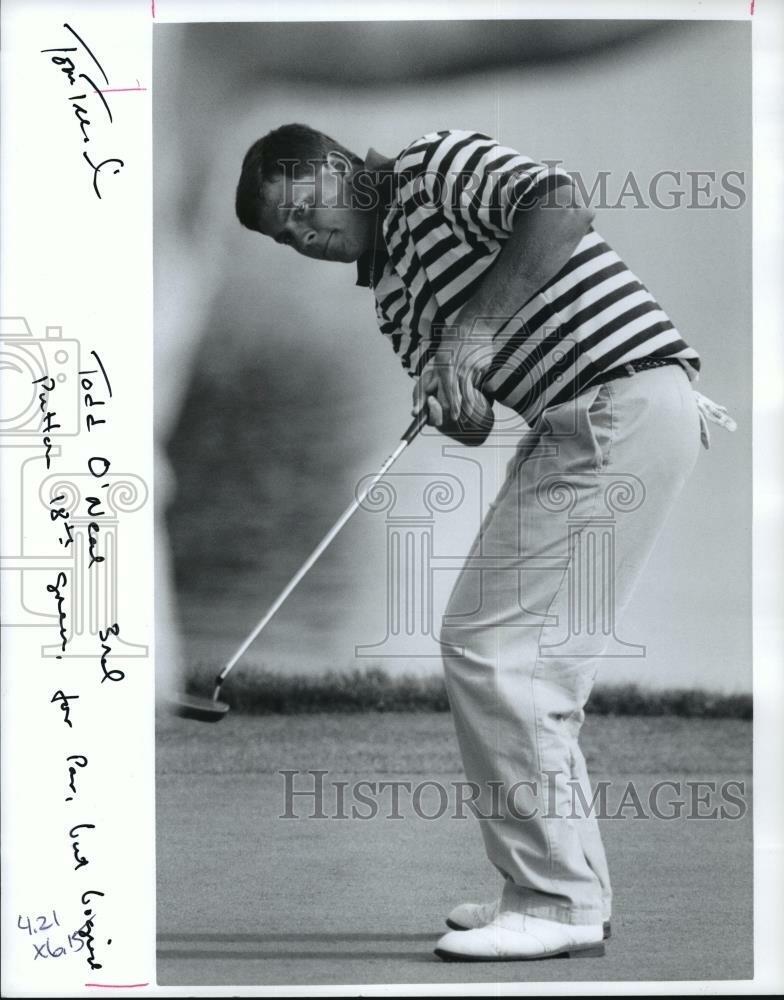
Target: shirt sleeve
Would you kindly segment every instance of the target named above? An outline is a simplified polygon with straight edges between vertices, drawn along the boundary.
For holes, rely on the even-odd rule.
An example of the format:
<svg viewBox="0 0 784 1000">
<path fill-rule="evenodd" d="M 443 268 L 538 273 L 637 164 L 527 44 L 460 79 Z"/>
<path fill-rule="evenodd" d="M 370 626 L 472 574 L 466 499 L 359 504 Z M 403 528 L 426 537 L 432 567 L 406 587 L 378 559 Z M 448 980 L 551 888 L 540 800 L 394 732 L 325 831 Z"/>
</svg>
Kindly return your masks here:
<svg viewBox="0 0 784 1000">
<path fill-rule="evenodd" d="M 537 161 L 478 132 L 452 130 L 429 134 L 416 141 L 401 155 L 400 169 L 411 176 L 412 196 L 441 210 L 450 223 L 477 238 L 504 240 L 512 233 L 516 215 L 543 199 L 552 198 L 554 203 L 558 189 L 572 188 L 572 194 L 558 195 L 558 204 L 568 203 L 573 196 L 574 184 L 569 174 L 556 164 Z"/>
</svg>

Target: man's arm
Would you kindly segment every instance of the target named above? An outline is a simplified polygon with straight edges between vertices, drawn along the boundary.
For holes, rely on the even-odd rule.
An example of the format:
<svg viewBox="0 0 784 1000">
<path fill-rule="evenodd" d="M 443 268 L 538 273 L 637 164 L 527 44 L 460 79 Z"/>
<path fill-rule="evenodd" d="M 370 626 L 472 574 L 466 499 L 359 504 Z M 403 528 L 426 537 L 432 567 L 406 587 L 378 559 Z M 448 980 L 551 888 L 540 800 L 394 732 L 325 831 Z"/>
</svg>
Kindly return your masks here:
<svg viewBox="0 0 784 1000">
<path fill-rule="evenodd" d="M 481 444 L 481 429 L 487 423 L 487 413 L 472 391 L 492 357 L 492 330 L 486 331 L 487 341 L 482 345 L 482 319 L 510 318 L 564 267 L 579 242 L 588 231 L 594 217 L 593 211 L 575 203 L 573 187 L 560 187 L 555 193 L 516 213 L 512 231 L 498 257 L 474 296 L 462 309 L 456 321 L 455 338 L 445 342 L 425 369 L 415 392 L 415 409 L 425 397 L 438 401 L 438 408 L 430 404 L 430 422 L 457 440 L 463 440 L 460 430 L 478 420 L 477 429 L 465 443 Z M 460 346 L 470 341 L 470 352 Z"/>
<path fill-rule="evenodd" d="M 546 198 L 517 214 L 513 230 L 494 265 L 489 271 L 476 294 L 465 306 L 458 317 L 459 326 L 469 328 L 475 319 L 486 317 L 511 317 L 564 267 L 580 240 L 587 234 L 595 214 L 591 209 L 575 204 L 553 204 Z M 560 188 L 556 194 L 561 194 L 565 188 Z"/>
</svg>

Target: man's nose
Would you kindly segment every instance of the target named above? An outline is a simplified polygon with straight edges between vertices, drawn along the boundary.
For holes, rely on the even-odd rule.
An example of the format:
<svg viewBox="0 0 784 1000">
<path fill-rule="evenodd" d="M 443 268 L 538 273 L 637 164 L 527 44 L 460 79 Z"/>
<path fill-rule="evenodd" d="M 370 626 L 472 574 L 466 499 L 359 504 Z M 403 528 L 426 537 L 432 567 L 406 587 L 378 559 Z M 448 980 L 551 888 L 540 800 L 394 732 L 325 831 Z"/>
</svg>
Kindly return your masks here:
<svg viewBox="0 0 784 1000">
<path fill-rule="evenodd" d="M 306 253 L 315 248 L 317 237 L 316 233 L 312 228 L 308 228 L 301 231 L 297 234 L 297 245 L 301 252 Z"/>
</svg>

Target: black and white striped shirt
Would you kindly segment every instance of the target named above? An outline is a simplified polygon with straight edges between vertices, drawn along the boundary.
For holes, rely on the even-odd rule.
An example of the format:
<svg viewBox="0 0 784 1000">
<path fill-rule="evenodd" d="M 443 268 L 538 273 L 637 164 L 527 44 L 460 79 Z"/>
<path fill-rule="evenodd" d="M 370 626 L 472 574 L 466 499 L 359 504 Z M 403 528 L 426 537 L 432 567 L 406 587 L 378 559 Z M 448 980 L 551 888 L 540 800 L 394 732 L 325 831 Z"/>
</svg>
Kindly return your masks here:
<svg viewBox="0 0 784 1000">
<path fill-rule="evenodd" d="M 445 326 L 452 324 L 475 292 L 513 230 L 516 213 L 572 181 L 566 172 L 535 161 L 477 132 L 449 130 L 426 135 L 403 150 L 392 166 L 380 229 L 384 245 L 372 280 L 379 326 L 410 375 L 417 376 L 437 348 Z M 698 379 L 700 356 L 688 346 L 647 289 L 592 227 L 576 246 L 565 267 L 510 317 L 491 317 L 485 325 L 492 329 L 492 361 L 481 386 L 485 394 L 520 413 L 531 425 L 545 407 L 573 397 L 611 368 L 639 358 L 677 357 L 692 381 Z"/>
</svg>

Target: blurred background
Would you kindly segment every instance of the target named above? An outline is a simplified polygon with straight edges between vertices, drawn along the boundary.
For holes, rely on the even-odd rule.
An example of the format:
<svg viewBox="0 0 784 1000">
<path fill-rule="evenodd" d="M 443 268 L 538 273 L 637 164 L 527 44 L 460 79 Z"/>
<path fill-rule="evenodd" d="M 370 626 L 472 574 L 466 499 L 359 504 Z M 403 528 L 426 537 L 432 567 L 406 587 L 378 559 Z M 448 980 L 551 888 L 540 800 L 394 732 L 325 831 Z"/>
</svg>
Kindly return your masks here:
<svg viewBox="0 0 784 1000">
<path fill-rule="evenodd" d="M 243 155 L 255 139 L 284 122 L 303 121 L 337 138 L 363 157 L 370 146 L 391 157 L 425 132 L 446 128 L 478 129 L 538 160 L 558 160 L 591 185 L 605 171 L 610 205 L 617 202 L 630 171 L 643 189 L 660 170 L 681 171 L 681 189 L 690 192 L 687 171 L 745 172 L 745 205 L 734 210 L 687 207 L 641 208 L 627 195 L 621 207 L 597 208 L 595 226 L 647 286 L 703 361 L 700 390 L 727 407 L 740 426 L 733 436 L 711 425 L 713 448 L 703 452 L 617 633 L 626 642 L 646 645 L 646 656 L 606 660 L 599 677 L 604 684 L 634 681 L 647 688 L 698 687 L 727 693 L 751 691 L 751 54 L 748 22 L 465 21 L 158 25 L 154 27 L 155 331 L 155 418 L 157 445 L 157 659 L 163 687 L 177 686 L 197 666 L 212 672 L 230 655 L 351 498 L 357 482 L 390 453 L 409 418 L 412 384 L 376 327 L 372 293 L 355 286 L 355 267 L 310 261 L 241 228 L 234 217 L 234 193 Z M 440 672 L 437 645 L 427 637 L 394 656 L 356 655 L 356 647 L 379 644 L 387 632 L 386 516 L 422 514 L 420 473 L 460 481 L 463 502 L 432 517 L 435 557 L 465 556 L 511 453 L 501 442 L 469 452 L 432 433 L 416 442 L 397 468 L 398 507 L 389 513 L 360 511 L 247 655 L 247 665 L 300 673 L 379 665 L 393 674 Z M 432 617 L 436 626 L 457 572 L 453 566 L 435 572 Z"/>
</svg>

